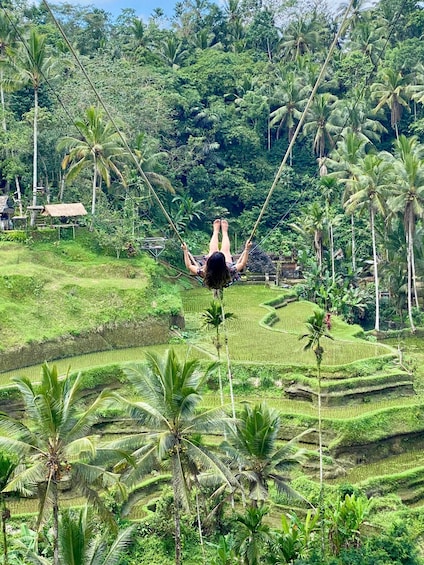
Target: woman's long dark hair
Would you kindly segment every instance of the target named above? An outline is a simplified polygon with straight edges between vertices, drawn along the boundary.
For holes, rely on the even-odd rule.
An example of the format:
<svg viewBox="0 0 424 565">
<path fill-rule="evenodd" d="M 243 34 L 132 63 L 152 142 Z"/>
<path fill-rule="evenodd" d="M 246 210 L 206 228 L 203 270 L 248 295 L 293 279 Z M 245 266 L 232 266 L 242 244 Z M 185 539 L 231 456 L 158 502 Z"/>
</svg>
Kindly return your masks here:
<svg viewBox="0 0 424 565">
<path fill-rule="evenodd" d="M 204 282 L 207 287 L 211 289 L 221 289 L 227 285 L 231 280 L 231 275 L 226 263 L 225 255 L 221 252 L 218 251 L 213 253 L 207 260 L 205 268 Z"/>
</svg>

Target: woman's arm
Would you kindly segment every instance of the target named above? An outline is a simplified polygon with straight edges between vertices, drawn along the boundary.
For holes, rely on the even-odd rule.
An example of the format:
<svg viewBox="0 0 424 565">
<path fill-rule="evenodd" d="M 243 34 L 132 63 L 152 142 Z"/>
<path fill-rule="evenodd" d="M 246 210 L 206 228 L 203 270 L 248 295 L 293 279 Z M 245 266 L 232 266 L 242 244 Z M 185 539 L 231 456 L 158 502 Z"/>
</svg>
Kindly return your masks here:
<svg viewBox="0 0 424 565">
<path fill-rule="evenodd" d="M 252 243 L 249 239 L 245 245 L 245 247 L 237 262 L 235 266 L 238 272 L 242 271 L 246 266 L 248 261 L 249 253 Z"/>
<path fill-rule="evenodd" d="M 187 245 L 184 241 L 181 246 L 183 250 L 184 256 L 184 262 L 186 267 L 190 272 L 193 275 L 197 275 L 201 266 L 194 258 L 188 249 Z"/>
</svg>

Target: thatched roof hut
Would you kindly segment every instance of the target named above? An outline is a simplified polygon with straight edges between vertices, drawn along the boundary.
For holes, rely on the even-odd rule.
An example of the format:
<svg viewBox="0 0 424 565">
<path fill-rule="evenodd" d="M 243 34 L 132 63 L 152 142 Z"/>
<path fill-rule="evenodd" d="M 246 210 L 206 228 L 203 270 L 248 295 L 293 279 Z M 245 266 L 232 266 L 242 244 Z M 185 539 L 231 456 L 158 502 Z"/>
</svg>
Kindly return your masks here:
<svg viewBox="0 0 424 565">
<path fill-rule="evenodd" d="M 87 215 L 87 211 L 82 203 L 69 203 L 67 204 L 49 204 L 45 205 L 41 215 L 49 218 L 51 226 L 58 229 L 58 237 L 61 238 L 61 229 L 72 228 L 72 234 L 75 239 L 75 227 L 79 226 L 74 222 L 78 218 Z"/>
<path fill-rule="evenodd" d="M 69 203 L 65 204 L 49 204 L 45 205 L 42 214 L 43 216 L 47 216 L 53 218 L 73 218 L 82 216 L 87 215 L 87 211 L 82 203 Z"/>
</svg>

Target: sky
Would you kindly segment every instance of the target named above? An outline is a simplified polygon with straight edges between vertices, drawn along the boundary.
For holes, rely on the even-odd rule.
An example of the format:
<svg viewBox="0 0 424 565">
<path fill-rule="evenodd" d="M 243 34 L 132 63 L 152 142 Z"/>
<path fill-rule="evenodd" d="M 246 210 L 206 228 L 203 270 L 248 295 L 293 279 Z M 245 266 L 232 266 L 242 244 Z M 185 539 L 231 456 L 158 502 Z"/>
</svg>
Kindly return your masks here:
<svg viewBox="0 0 424 565">
<path fill-rule="evenodd" d="M 178 0 L 77 0 L 74 4 L 95 6 L 109 12 L 115 17 L 119 15 L 124 8 L 131 8 L 135 10 L 136 16 L 141 18 L 146 22 L 154 9 L 159 7 L 162 8 L 167 16 L 172 16 L 174 12 L 174 6 Z M 327 5 L 333 9 L 337 8 L 341 3 L 345 3 L 347 0 L 327 0 Z M 223 4 L 225 0 L 215 0 L 219 3 Z"/>
</svg>

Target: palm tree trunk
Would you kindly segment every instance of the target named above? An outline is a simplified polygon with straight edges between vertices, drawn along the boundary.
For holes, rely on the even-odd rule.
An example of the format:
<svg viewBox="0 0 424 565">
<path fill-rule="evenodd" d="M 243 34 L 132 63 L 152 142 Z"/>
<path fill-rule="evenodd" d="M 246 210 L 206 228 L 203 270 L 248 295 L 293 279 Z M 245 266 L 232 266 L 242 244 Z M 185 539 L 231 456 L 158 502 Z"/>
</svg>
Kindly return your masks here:
<svg viewBox="0 0 424 565">
<path fill-rule="evenodd" d="M 38 92 L 37 88 L 34 88 L 34 109 L 33 132 L 33 170 L 32 203 L 33 207 L 37 206 L 37 186 L 38 180 L 37 176 L 38 166 Z M 31 213 L 31 219 L 30 223 L 31 227 L 35 227 L 36 214 L 37 214 L 34 208 Z"/>
<path fill-rule="evenodd" d="M 59 513 L 58 492 L 58 488 L 57 484 L 55 480 L 53 480 L 52 485 L 52 490 L 53 506 L 52 510 L 53 514 L 53 565 L 59 565 L 59 550 L 58 546 L 59 528 Z"/>
<path fill-rule="evenodd" d="M 351 218 L 351 247 L 352 263 L 352 267 L 354 274 L 356 271 L 356 246 L 355 229 L 354 216 L 352 213 Z"/>
<path fill-rule="evenodd" d="M 216 342 L 215 344 L 217 352 L 218 364 L 218 378 L 219 384 L 220 398 L 221 406 L 225 405 L 224 404 L 223 388 L 221 372 L 221 365 L 220 352 L 221 346 L 219 332 L 219 327 L 217 327 L 216 332 Z"/>
<path fill-rule="evenodd" d="M 92 207 L 91 211 L 93 216 L 95 215 L 96 201 L 97 181 L 97 167 L 96 160 L 94 160 L 94 171 L 93 175 L 92 192 Z"/>
<path fill-rule="evenodd" d="M 372 239 L 373 257 L 374 274 L 375 290 L 375 331 L 380 331 L 379 322 L 379 288 L 378 265 L 377 255 L 376 238 L 374 220 L 375 214 L 373 209 L 371 206 L 370 215 L 370 223 Z"/>
<path fill-rule="evenodd" d="M 319 511 L 320 519 L 321 541 L 321 556 L 324 560 L 325 550 L 325 530 L 324 507 L 324 494 L 323 471 L 323 453 L 322 430 L 322 411 L 321 392 L 322 394 L 321 385 L 321 363 L 317 361 L 318 381 L 318 430 L 319 452 L 319 482 L 320 486 L 319 495 Z"/>
<path fill-rule="evenodd" d="M 415 257 L 414 248 L 414 222 L 415 218 L 413 216 L 410 221 L 408 226 L 409 234 L 409 238 L 411 250 L 411 267 L 412 287 L 414 296 L 414 300 L 416 308 L 419 309 L 419 305 L 417 288 L 416 281 Z"/>
<path fill-rule="evenodd" d="M 205 551 L 204 544 L 202 528 L 202 524 L 200 514 L 200 509 L 198 493 L 196 490 L 196 504 L 197 520 L 198 524 L 199 538 L 201 546 L 203 559 L 203 563 L 206 563 Z"/>
<path fill-rule="evenodd" d="M 3 561 L 4 565 L 8 565 L 8 547 L 7 538 L 6 525 L 7 519 L 11 516 L 6 506 L 4 495 L 2 497 L 2 515 L 1 519 L 2 523 L 2 527 L 3 549 Z"/>
<path fill-rule="evenodd" d="M 182 552 L 181 537 L 181 526 L 180 517 L 179 500 L 178 491 L 176 483 L 176 470 L 174 469 L 172 482 L 173 486 L 174 506 L 174 512 L 175 534 L 175 565 L 180 565 L 181 563 Z M 174 456 L 173 458 L 173 468 L 175 465 Z"/>
<path fill-rule="evenodd" d="M 408 224 L 408 228 L 406 232 L 407 256 L 407 294 L 408 314 L 410 323 L 411 331 L 414 333 L 416 329 L 414 323 L 412 313 L 412 254 L 411 247 L 412 249 L 411 232 L 411 228 Z"/>
<path fill-rule="evenodd" d="M 16 174 L 15 179 L 15 183 L 17 195 L 18 204 L 19 208 L 19 214 L 22 218 L 23 214 L 22 196 L 19 179 L 19 178 Z"/>
<path fill-rule="evenodd" d="M 1 69 L 0 74 L 0 95 L 2 111 L 2 123 L 3 131 L 7 131 L 6 114 L 6 109 L 4 93 L 3 84 L 3 72 Z"/>
<path fill-rule="evenodd" d="M 333 226 L 331 222 L 330 223 L 329 229 L 330 241 L 331 263 L 332 271 L 332 281 L 334 285 L 335 283 L 335 268 L 334 247 L 334 235 Z"/>
</svg>

